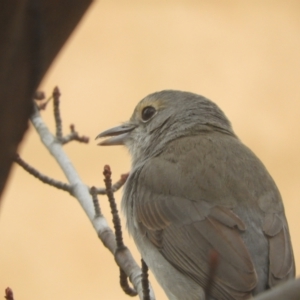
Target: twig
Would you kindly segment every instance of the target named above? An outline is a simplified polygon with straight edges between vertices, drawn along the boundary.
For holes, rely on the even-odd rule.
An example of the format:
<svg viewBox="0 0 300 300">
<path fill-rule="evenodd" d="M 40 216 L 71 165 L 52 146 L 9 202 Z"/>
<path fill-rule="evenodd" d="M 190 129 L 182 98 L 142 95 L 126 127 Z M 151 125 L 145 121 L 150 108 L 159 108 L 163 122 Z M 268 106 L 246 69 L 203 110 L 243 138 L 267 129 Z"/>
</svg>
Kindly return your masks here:
<svg viewBox="0 0 300 300">
<path fill-rule="evenodd" d="M 71 141 L 75 140 L 83 143 L 87 143 L 89 142 L 89 138 L 85 136 L 79 136 L 78 132 L 75 129 L 75 125 L 71 124 L 70 127 L 70 134 L 63 136 L 62 129 L 62 120 L 60 114 L 60 95 L 61 95 L 58 87 L 55 87 L 53 91 L 52 96 L 49 98 L 43 103 L 38 105 L 38 109 L 41 110 L 45 109 L 49 101 L 53 99 L 54 113 L 55 122 L 56 126 L 56 136 L 59 141 L 63 144 L 65 144 Z M 34 99 L 39 101 L 44 99 L 45 97 L 45 93 L 41 91 L 37 91 L 34 96 Z"/>
<path fill-rule="evenodd" d="M 92 188 L 91 186 L 90 193 L 92 196 L 95 212 L 95 218 L 100 217 L 102 215 L 99 203 L 97 196 L 97 191 L 95 187 L 93 186 Z"/>
<path fill-rule="evenodd" d="M 120 218 L 118 212 L 117 207 L 112 189 L 111 172 L 110 166 L 106 165 L 104 168 L 103 174 L 105 178 L 104 180 L 106 189 L 106 193 L 108 197 L 109 203 L 110 203 L 111 213 L 113 217 L 113 221 L 115 232 L 117 247 L 115 254 L 115 256 L 118 256 L 124 250 L 128 248 L 124 245 L 123 240 Z M 125 293 L 131 296 L 133 296 L 137 295 L 137 294 L 136 290 L 132 289 L 129 285 L 127 278 L 128 278 L 127 274 L 120 267 L 120 285 Z"/>
<path fill-rule="evenodd" d="M 110 166 L 106 165 L 104 168 L 103 174 L 105 178 L 104 180 L 106 188 L 108 199 L 110 204 L 111 212 L 111 213 L 113 217 L 113 222 L 115 231 L 117 247 L 117 250 L 121 250 L 125 247 L 123 241 L 121 225 L 120 218 L 118 212 L 117 207 L 112 189 L 111 178 L 111 171 Z"/>
<path fill-rule="evenodd" d="M 60 102 L 60 96 L 61 94 L 58 88 L 59 87 L 55 87 L 53 91 L 53 99 L 54 115 L 56 127 L 56 136 L 59 140 L 62 139 L 63 135 L 62 130 L 62 122 L 60 114 L 60 110 L 59 106 Z"/>
<path fill-rule="evenodd" d="M 48 104 L 53 98 L 52 94 L 46 101 L 42 103 L 37 105 L 39 111 L 40 110 L 45 110 Z"/>
<path fill-rule="evenodd" d="M 44 183 L 50 185 L 54 187 L 68 192 L 71 193 L 71 186 L 65 183 L 58 181 L 47 176 L 41 173 L 37 170 L 24 161 L 19 155 L 20 154 L 16 154 L 14 161 L 18 164 L 25 170 L 30 174 L 38 179 Z"/>
<path fill-rule="evenodd" d="M 60 141 L 63 145 L 71 141 L 75 140 L 82 143 L 87 143 L 89 142 L 89 138 L 85 136 L 79 136 L 78 132 L 75 131 L 75 127 L 72 123 L 70 126 L 70 129 L 71 133 L 61 138 L 60 137 Z"/>
<path fill-rule="evenodd" d="M 116 238 L 111 229 L 109 227 L 109 230 L 105 230 L 98 232 L 98 236 L 106 247 L 111 250 L 112 253 L 114 253 L 116 261 L 119 266 L 124 265 L 122 261 L 126 260 L 126 257 L 131 255 L 128 249 L 121 242 L 120 248 L 116 247 Z M 121 267 L 119 269 L 120 273 L 119 278 L 120 276 L 120 285 L 122 289 L 127 295 L 132 296 L 136 296 L 137 292 L 135 289 L 131 288 L 128 282 L 128 276 Z M 102 216 L 97 195 L 97 190 L 94 186 L 90 190 L 93 200 L 95 211 L 95 220 L 101 220 Z M 114 213 L 117 210 L 113 209 Z M 131 258 L 126 264 L 131 261 Z M 137 266 L 131 266 L 134 268 Z"/>
<path fill-rule="evenodd" d="M 5 294 L 4 298 L 7 300 L 14 300 L 13 292 L 11 288 L 7 287 L 5 290 Z"/>
<path fill-rule="evenodd" d="M 112 192 L 115 192 L 119 190 L 125 183 L 129 175 L 129 173 L 125 173 L 127 174 L 122 174 L 120 179 L 114 184 L 113 184 L 111 188 Z M 99 194 L 106 195 L 107 193 L 106 188 L 97 188 L 97 194 Z"/>
<path fill-rule="evenodd" d="M 150 291 L 149 287 L 148 272 L 148 267 L 144 260 L 142 259 L 141 258 L 142 270 L 142 278 L 143 296 L 143 300 L 150 300 Z"/>
</svg>

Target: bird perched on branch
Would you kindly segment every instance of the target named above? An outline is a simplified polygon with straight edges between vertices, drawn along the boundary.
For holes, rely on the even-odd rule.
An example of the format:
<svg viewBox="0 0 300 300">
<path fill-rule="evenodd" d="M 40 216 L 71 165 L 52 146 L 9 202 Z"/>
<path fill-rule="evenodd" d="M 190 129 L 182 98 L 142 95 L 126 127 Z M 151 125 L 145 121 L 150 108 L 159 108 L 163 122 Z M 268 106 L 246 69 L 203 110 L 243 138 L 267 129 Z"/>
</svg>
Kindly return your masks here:
<svg viewBox="0 0 300 300">
<path fill-rule="evenodd" d="M 295 276 L 295 267 L 289 231 L 280 194 L 273 180 L 262 163 L 249 148 L 244 145 L 235 134 L 228 119 L 215 103 L 201 96 L 187 92 L 168 90 L 150 94 L 138 103 L 130 120 L 122 125 L 102 132 L 98 137 L 109 137 L 99 145 L 125 145 L 129 150 L 132 157 L 132 168 L 126 184 L 121 206 L 125 213 L 128 228 L 143 258 L 170 299 L 186 300 L 203 299 L 247 299 L 286 280 Z M 218 263 L 214 275 L 211 271 L 212 265 L 211 260 L 216 254 Z M 205 295 L 209 284 L 209 295 Z"/>
</svg>

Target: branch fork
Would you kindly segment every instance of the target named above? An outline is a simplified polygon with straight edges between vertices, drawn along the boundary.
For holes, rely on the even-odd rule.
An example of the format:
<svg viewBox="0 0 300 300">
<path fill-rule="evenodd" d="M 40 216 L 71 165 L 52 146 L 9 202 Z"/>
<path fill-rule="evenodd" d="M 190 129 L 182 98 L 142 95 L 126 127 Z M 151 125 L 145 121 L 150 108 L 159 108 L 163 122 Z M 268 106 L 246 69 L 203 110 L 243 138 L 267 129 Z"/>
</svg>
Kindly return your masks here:
<svg viewBox="0 0 300 300">
<path fill-rule="evenodd" d="M 64 183 L 46 176 L 28 164 L 18 155 L 15 156 L 15 162 L 21 166 L 26 171 L 44 183 L 68 192 L 78 200 L 83 209 L 93 226 L 103 244 L 114 256 L 117 264 L 120 270 L 120 284 L 124 292 L 130 296 L 134 296 L 138 295 L 140 299 L 147 299 L 156 300 L 151 286 L 149 285 L 150 296 L 144 296 L 142 280 L 143 276 L 141 269 L 135 261 L 128 248 L 124 245 L 123 240 L 120 220 L 114 197 L 114 193 L 122 187 L 126 181 L 128 174 L 124 174 L 115 184 L 112 184 L 111 175 L 111 171 L 109 166 L 104 166 L 105 188 L 89 187 L 83 183 L 72 163 L 66 154 L 63 149 L 63 145 L 73 140 L 88 144 L 89 139 L 84 136 L 79 136 L 75 129 L 74 125 L 70 125 L 70 134 L 63 136 L 62 121 L 59 108 L 60 100 L 60 90 L 56 87 L 53 92 L 51 97 L 41 104 L 35 106 L 34 112 L 30 119 L 39 136 L 44 145 L 55 159 L 63 171 L 67 179 L 68 183 Z M 45 108 L 53 98 L 56 132 L 55 136 L 51 133 L 41 117 L 40 111 Z M 98 194 L 105 195 L 108 197 L 112 213 L 115 232 L 111 229 L 102 213 L 97 197 Z M 35 94 L 35 100 L 40 101 L 45 99 L 44 93 L 39 92 Z M 133 285 L 133 288 L 129 286 L 128 277 Z"/>
</svg>

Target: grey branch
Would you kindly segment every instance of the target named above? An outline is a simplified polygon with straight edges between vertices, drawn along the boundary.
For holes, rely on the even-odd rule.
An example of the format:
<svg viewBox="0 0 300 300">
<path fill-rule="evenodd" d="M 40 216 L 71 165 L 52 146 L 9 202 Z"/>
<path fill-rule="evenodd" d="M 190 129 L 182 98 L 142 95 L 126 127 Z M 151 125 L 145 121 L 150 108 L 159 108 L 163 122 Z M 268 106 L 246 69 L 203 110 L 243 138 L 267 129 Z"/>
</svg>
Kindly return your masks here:
<svg viewBox="0 0 300 300">
<path fill-rule="evenodd" d="M 132 283 L 138 294 L 140 299 L 143 299 L 142 277 L 142 273 L 140 268 L 133 258 L 129 250 L 125 248 L 116 252 L 117 248 L 115 236 L 112 230 L 109 226 L 104 216 L 102 214 L 95 216 L 95 212 L 92 198 L 90 194 L 87 185 L 83 183 L 81 179 L 69 158 L 63 150 L 61 142 L 54 136 L 51 133 L 41 117 L 38 109 L 36 106 L 33 114 L 31 117 L 31 121 L 40 137 L 43 144 L 48 149 L 50 153 L 55 159 L 63 171 L 71 187 L 71 193 L 79 202 L 93 226 L 102 242 L 110 251 L 115 256 L 115 260 L 119 267 L 122 268 Z M 155 300 L 153 289 L 150 287 L 150 292 L 151 300 Z"/>
<path fill-rule="evenodd" d="M 121 225 L 114 197 L 112 190 L 111 179 L 111 174 L 109 166 L 105 166 L 104 169 L 105 182 L 107 193 L 108 198 L 110 203 L 111 211 L 113 218 L 113 222 L 115 230 L 115 239 L 117 248 L 114 250 L 115 258 L 119 256 L 125 251 L 127 251 L 126 247 L 123 242 L 122 232 Z M 123 290 L 127 295 L 132 296 L 136 296 L 137 294 L 136 290 L 130 287 L 127 274 L 124 272 L 122 268 L 118 268 L 120 269 L 120 285 Z M 98 218 L 102 215 L 97 195 L 97 190 L 94 186 L 90 190 L 91 195 L 92 195 L 95 212 L 95 217 Z M 102 235 L 99 235 L 100 240 Z"/>
<path fill-rule="evenodd" d="M 43 174 L 36 169 L 31 166 L 22 159 L 19 155 L 20 154 L 16 154 L 14 161 L 18 164 L 26 171 L 30 174 L 35 177 L 41 181 L 46 184 L 48 184 L 54 187 L 68 192 L 71 193 L 71 189 L 70 185 L 67 184 L 51 178 Z"/>
<path fill-rule="evenodd" d="M 71 141 L 77 141 L 83 143 L 87 143 L 89 142 L 89 138 L 85 136 L 79 136 L 78 132 L 75 130 L 75 126 L 72 124 L 71 123 L 70 128 L 71 133 L 63 137 L 60 137 L 59 139 L 62 144 L 65 144 Z"/>
</svg>

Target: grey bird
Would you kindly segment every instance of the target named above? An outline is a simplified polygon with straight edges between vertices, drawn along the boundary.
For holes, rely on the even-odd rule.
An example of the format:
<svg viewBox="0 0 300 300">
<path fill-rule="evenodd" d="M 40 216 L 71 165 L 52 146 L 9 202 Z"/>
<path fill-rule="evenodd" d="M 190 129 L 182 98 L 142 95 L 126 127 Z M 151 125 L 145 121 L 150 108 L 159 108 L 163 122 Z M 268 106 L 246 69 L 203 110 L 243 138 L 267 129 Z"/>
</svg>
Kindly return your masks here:
<svg viewBox="0 0 300 300">
<path fill-rule="evenodd" d="M 143 258 L 170 299 L 186 300 L 205 299 L 205 289 L 210 279 L 210 256 L 213 251 L 218 254 L 218 264 L 207 299 L 247 299 L 295 276 L 295 266 L 288 226 L 281 197 L 275 183 L 262 163 L 249 148 L 244 145 L 235 134 L 228 119 L 215 103 L 201 96 L 187 92 L 167 90 L 151 94 L 138 103 L 129 121 L 121 125 L 102 132 L 97 138 L 109 137 L 99 145 L 124 145 L 128 148 L 132 158 L 132 168 L 126 184 L 122 201 L 122 208 L 125 214 L 128 228 Z"/>
</svg>

